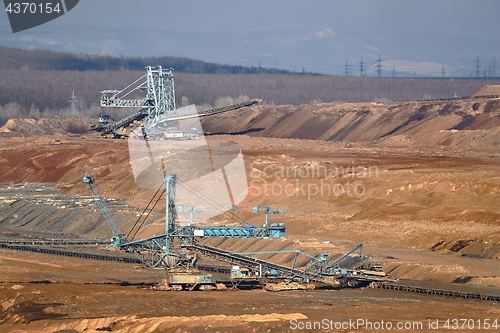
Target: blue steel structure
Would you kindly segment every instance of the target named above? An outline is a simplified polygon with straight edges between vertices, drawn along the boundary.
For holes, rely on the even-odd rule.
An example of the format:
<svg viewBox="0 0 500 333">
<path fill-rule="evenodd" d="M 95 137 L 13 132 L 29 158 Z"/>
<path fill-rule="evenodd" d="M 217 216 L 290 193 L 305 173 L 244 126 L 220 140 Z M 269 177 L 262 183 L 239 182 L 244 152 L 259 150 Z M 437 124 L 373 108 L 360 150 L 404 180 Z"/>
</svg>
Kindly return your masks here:
<svg viewBox="0 0 500 333">
<path fill-rule="evenodd" d="M 105 204 L 103 200 L 93 182 L 90 177 L 90 173 L 86 173 L 83 178 L 83 182 L 87 185 L 92 193 L 93 197 L 101 212 L 112 232 L 112 239 L 111 237 L 112 242 L 109 246 L 117 246 L 126 241 L 126 236 L 122 233 L 120 231 Z"/>
<path fill-rule="evenodd" d="M 152 128 L 156 124 L 166 121 L 171 121 L 208 116 L 226 112 L 259 103 L 261 99 L 253 99 L 243 102 L 219 108 L 187 114 L 177 115 L 172 111 L 176 110 L 173 69 L 165 69 L 160 66 L 154 67 L 147 65 L 145 74 L 122 90 L 105 90 L 101 91 L 100 107 L 139 108 L 141 109 L 115 122 L 107 121 L 91 127 L 91 130 L 99 131 L 104 134 L 112 134 L 116 137 L 122 137 L 124 134 L 120 132 L 120 128 L 125 127 L 131 124 L 135 121 L 140 121 L 144 120 L 144 127 Z M 137 99 L 131 98 L 128 96 L 139 90 L 146 91 L 146 97 Z"/>
<path fill-rule="evenodd" d="M 272 234 L 276 237 L 285 237 L 284 231 L 284 225 L 283 223 L 274 223 L 269 226 L 269 213 L 277 214 L 282 213 L 289 213 L 290 211 L 291 210 L 286 210 L 272 209 L 272 207 L 268 206 L 261 207 L 255 206 L 253 208 L 253 212 L 256 213 L 260 212 L 263 210 L 265 213 L 265 217 L 264 228 L 270 230 Z M 281 230 L 279 227 L 283 227 Z M 283 232 L 283 234 L 280 233 Z"/>
<path fill-rule="evenodd" d="M 121 90 L 105 90 L 101 91 L 101 107 L 143 107 L 147 109 L 148 113 L 148 118 L 153 119 L 157 119 L 164 114 L 176 109 L 175 100 L 174 77 L 171 69 L 165 70 L 160 66 L 156 67 L 146 66 L 147 73 L 132 83 L 128 86 Z M 131 99 L 125 98 L 137 89 L 146 90 L 146 97 L 141 99 Z M 140 82 L 146 77 L 146 82 Z M 138 82 L 139 84 L 134 87 Z"/>
<path fill-rule="evenodd" d="M 175 193 L 177 176 L 173 174 L 167 175 L 164 181 L 166 197 L 166 214 L 165 234 L 135 241 L 136 240 L 127 241 L 126 237 L 119 230 L 111 216 L 91 179 L 88 173 L 83 178 L 83 182 L 87 184 L 91 190 L 97 203 L 113 234 L 111 247 L 117 247 L 128 252 L 133 253 L 148 266 L 155 269 L 192 268 L 196 260 L 185 251 L 188 245 L 193 243 L 195 237 L 257 238 L 279 238 L 284 237 L 286 228 L 282 223 L 267 225 L 268 218 L 264 227 L 257 227 L 250 225 L 236 227 L 232 226 L 208 226 L 180 225 L 176 224 L 176 218 L 177 208 L 175 204 Z"/>
<path fill-rule="evenodd" d="M 198 255 L 206 256 L 217 260 L 246 268 L 251 275 L 257 280 L 281 280 L 320 283 L 334 287 L 355 286 L 372 282 L 393 281 L 383 273 L 382 266 L 377 262 L 370 261 L 370 258 L 361 256 L 349 258 L 351 260 L 350 267 L 340 267 L 340 263 L 344 261 L 353 253 L 361 248 L 361 244 L 338 259 L 328 259 L 328 253 L 321 253 L 315 257 L 301 251 L 244 252 L 236 253 L 200 243 L 200 239 L 204 237 L 251 238 L 279 238 L 285 236 L 285 228 L 283 224 L 273 224 L 269 226 L 268 213 L 280 213 L 289 211 L 275 210 L 268 206 L 262 207 L 266 214 L 265 222 L 263 227 L 245 226 L 237 227 L 180 225 L 176 224 L 175 190 L 177 177 L 174 173 L 166 176 L 164 181 L 166 197 L 166 215 L 165 234 L 135 241 L 127 241 L 126 238 L 114 237 L 115 241 L 110 246 L 116 247 L 126 252 L 135 254 L 142 263 L 154 269 L 161 269 L 173 272 L 188 271 L 194 268 L 198 259 Z M 294 255 L 292 268 L 257 258 L 254 256 L 280 253 L 289 253 Z M 300 268 L 295 267 L 299 255 L 306 256 L 309 260 L 308 264 Z M 87 174 L 83 179 L 93 190 L 93 194 L 98 192 Z M 112 227 L 113 234 L 120 235 L 118 229 Z M 106 210 L 102 210 L 105 217 L 111 214 Z M 253 208 L 256 212 L 262 209 Z M 116 225 L 108 222 L 109 226 Z"/>
<path fill-rule="evenodd" d="M 215 237 L 238 238 L 280 238 L 285 237 L 285 227 L 283 224 L 277 225 L 272 224 L 271 226 L 267 227 L 243 226 L 239 227 L 225 226 L 201 226 L 193 228 L 194 232 L 198 235 L 203 237 Z"/>
</svg>

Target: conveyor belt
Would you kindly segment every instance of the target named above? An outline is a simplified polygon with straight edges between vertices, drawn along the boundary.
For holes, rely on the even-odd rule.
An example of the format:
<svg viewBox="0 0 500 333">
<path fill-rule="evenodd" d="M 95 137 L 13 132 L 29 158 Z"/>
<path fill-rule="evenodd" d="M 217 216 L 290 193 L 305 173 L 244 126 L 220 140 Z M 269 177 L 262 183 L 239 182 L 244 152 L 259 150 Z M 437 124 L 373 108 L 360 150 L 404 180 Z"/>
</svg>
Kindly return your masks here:
<svg viewBox="0 0 500 333">
<path fill-rule="evenodd" d="M 403 285 L 395 283 L 378 282 L 374 282 L 369 285 L 372 288 L 378 288 L 390 290 L 404 291 L 409 292 L 425 294 L 432 295 L 436 295 L 454 297 L 478 299 L 484 300 L 495 301 L 500 302 L 500 296 L 496 295 L 476 293 L 464 291 L 456 291 L 440 289 L 429 288 L 418 286 L 413 286 Z"/>
<path fill-rule="evenodd" d="M 66 256 L 84 258 L 98 260 L 114 261 L 130 263 L 142 264 L 143 262 L 137 258 L 117 256 L 112 256 L 96 254 L 88 253 L 77 252 L 52 249 L 21 245 L 4 244 L 0 244 L 0 248 L 19 250 L 41 253 L 48 254 Z"/>
<path fill-rule="evenodd" d="M 292 268 L 282 265 L 251 257 L 246 256 L 221 249 L 201 244 L 197 242 L 193 242 L 185 247 L 195 250 L 205 256 L 213 258 L 220 261 L 226 262 L 244 267 L 252 268 L 255 272 L 264 271 L 270 272 L 274 271 L 277 275 L 276 277 L 291 279 L 299 279 L 303 281 L 322 283 L 332 286 L 340 287 L 340 281 L 338 281 L 337 276 L 315 273 Z"/>
<path fill-rule="evenodd" d="M 105 246 L 110 244 L 110 240 L 96 239 L 77 239 L 65 238 L 44 239 L 36 238 L 38 239 L 30 238 L 0 238 L 0 244 L 21 245 L 28 245 L 51 246 L 49 247 L 58 246 L 81 246 L 88 247 Z"/>
<path fill-rule="evenodd" d="M 247 267 L 255 267 L 261 265 L 267 269 L 273 269 L 290 277 L 296 277 L 307 278 L 311 281 L 323 283 L 332 284 L 333 280 L 327 280 L 326 277 L 312 274 L 277 264 L 271 263 L 260 259 L 252 258 L 236 254 L 217 248 L 196 243 L 187 247 L 198 251 L 203 254 L 216 259 L 235 264 L 240 264 Z M 369 287 L 389 290 L 409 292 L 431 295 L 445 296 L 459 298 L 475 299 L 500 302 L 500 295 L 496 295 L 464 291 L 456 291 L 444 289 L 430 288 L 419 286 L 404 285 L 397 283 L 378 281 L 371 282 Z M 118 256 L 113 256 L 52 249 L 54 248 L 45 248 L 23 245 L 19 245 L 4 243 L 0 243 L 0 248 L 26 251 L 47 254 L 82 258 L 98 260 L 112 261 L 141 264 L 145 263 L 137 258 Z M 228 273 L 231 269 L 223 267 L 207 265 L 201 265 L 197 268 L 204 270 L 217 272 Z M 31 242 L 39 242 L 38 244 L 44 245 L 47 240 L 32 239 Z M 90 240 L 74 240 L 87 242 Z"/>
<path fill-rule="evenodd" d="M 166 115 L 164 120 L 169 120 L 167 121 L 175 120 L 190 119 L 188 118 L 201 117 L 208 116 L 222 113 L 238 109 L 244 107 L 249 107 L 262 101 L 259 99 L 253 99 L 239 103 L 227 106 L 216 108 L 191 114 L 187 114 L 176 116 L 172 116 Z"/>
</svg>

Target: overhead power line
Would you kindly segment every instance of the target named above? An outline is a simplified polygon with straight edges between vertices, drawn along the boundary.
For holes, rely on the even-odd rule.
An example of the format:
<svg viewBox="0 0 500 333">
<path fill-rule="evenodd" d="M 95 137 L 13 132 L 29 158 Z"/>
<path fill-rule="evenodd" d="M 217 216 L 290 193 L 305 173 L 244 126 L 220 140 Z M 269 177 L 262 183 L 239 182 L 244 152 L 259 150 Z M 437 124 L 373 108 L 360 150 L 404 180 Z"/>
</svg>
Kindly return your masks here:
<svg viewBox="0 0 500 333">
<path fill-rule="evenodd" d="M 379 53 L 379 56 L 377 60 L 376 59 L 377 65 L 375 66 L 377 69 L 377 77 L 381 77 L 382 75 L 382 66 L 383 68 L 382 61 Z"/>
</svg>

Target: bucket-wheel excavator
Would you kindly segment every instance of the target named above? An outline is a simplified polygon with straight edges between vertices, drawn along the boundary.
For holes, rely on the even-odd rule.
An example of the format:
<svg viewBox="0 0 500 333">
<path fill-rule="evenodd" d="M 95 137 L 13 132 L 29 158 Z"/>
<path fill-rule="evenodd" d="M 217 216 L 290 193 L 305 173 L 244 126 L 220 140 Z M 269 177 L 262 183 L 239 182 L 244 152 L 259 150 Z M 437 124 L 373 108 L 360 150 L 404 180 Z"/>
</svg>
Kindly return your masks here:
<svg viewBox="0 0 500 333">
<path fill-rule="evenodd" d="M 194 112 L 190 114 L 175 114 L 176 107 L 175 98 L 174 77 L 171 69 L 165 70 L 161 66 L 155 67 L 147 66 L 147 73 L 121 90 L 105 90 L 101 91 L 100 106 L 104 108 L 139 108 L 139 110 L 123 118 L 113 122 L 109 116 L 104 114 L 100 115 L 98 123 L 91 126 L 90 130 L 100 132 L 102 136 L 110 135 L 115 138 L 119 138 L 128 137 L 130 133 L 130 128 L 144 125 L 144 123 L 155 123 L 168 121 L 174 125 L 177 120 L 209 116 L 218 114 L 254 105 L 262 101 L 259 99 L 252 99 L 239 103 L 204 111 Z M 197 136 L 192 133 L 188 133 L 176 130 L 173 127 L 166 136 L 176 139 L 183 138 L 189 139 Z M 135 99 L 128 98 L 128 96 L 138 90 L 146 92 L 145 98 Z"/>
</svg>

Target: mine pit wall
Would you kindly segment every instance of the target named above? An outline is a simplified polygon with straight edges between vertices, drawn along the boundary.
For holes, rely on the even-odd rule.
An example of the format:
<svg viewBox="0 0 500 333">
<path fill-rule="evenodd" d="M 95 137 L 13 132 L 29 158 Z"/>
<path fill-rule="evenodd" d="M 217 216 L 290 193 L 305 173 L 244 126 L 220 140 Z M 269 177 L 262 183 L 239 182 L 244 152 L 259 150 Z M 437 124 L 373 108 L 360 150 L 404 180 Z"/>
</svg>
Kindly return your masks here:
<svg viewBox="0 0 500 333">
<path fill-rule="evenodd" d="M 399 135 L 411 136 L 415 140 L 428 139 L 429 133 L 433 136 L 441 131 L 461 130 L 492 130 L 500 126 L 500 99 L 492 95 L 495 98 L 474 98 L 463 100 L 440 100 L 387 103 L 325 103 L 302 105 L 265 105 L 249 107 L 243 110 L 201 118 L 204 132 L 210 134 L 246 134 L 250 136 L 319 140 L 341 142 L 369 142 Z M 30 136 L 60 133 L 68 134 L 68 124 L 77 121 L 87 128 L 97 120 L 85 119 L 74 120 L 63 119 L 11 119 L 0 128 L 0 134 L 10 136 L 21 135 Z M 229 133 L 225 130 L 221 132 L 221 129 L 232 129 Z"/>
<path fill-rule="evenodd" d="M 234 133 L 260 136 L 315 139 L 347 142 L 369 142 L 377 147 L 390 147 L 415 148 L 425 153 L 428 146 L 433 151 L 443 149 L 442 158 L 451 152 L 464 156 L 473 155 L 498 157 L 500 114 L 500 100 L 479 99 L 472 101 L 445 101 L 394 103 L 390 104 L 370 103 L 343 104 L 335 103 L 299 106 L 269 106 L 253 107 L 249 111 L 208 118 L 203 121 L 207 129 L 234 128 Z M 429 223 L 432 228 L 444 221 L 454 228 L 459 224 L 475 226 L 479 222 L 481 228 L 491 230 L 496 227 L 498 213 L 483 209 L 484 202 L 495 202 L 498 184 L 498 174 L 488 169 L 470 173 L 467 166 L 460 172 L 476 186 L 452 177 L 436 182 L 432 179 L 424 179 L 425 172 L 436 172 L 430 168 L 419 175 L 411 167 L 411 162 L 402 162 L 404 170 L 387 170 L 392 176 L 400 171 L 402 180 L 413 176 L 411 184 L 423 187 L 410 190 L 406 182 L 404 190 L 389 187 L 385 180 L 370 186 L 374 199 L 369 198 L 361 202 L 354 215 L 347 214 L 339 220 L 331 220 L 344 203 L 337 201 L 326 206 L 331 212 L 312 216 L 307 222 L 316 219 L 330 222 L 324 229 L 325 233 L 345 237 L 339 230 L 352 227 L 353 223 L 371 225 L 374 209 L 379 215 L 379 222 L 389 218 L 394 225 L 408 227 L 408 237 L 418 234 L 409 226 L 435 219 Z M 132 185 L 133 179 L 124 165 L 129 165 L 126 156 L 115 157 L 112 153 L 116 146 L 126 152 L 126 141 L 106 143 L 107 151 L 101 153 L 103 159 L 84 148 L 76 150 L 69 141 L 62 138 L 47 143 L 46 152 L 28 151 L 19 161 L 19 152 L 13 149 L 2 156 L 1 166 L 23 165 L 15 168 L 5 167 L 11 178 L 33 181 L 62 181 L 58 186 L 72 185 L 64 191 L 81 195 L 86 189 L 74 185 L 81 181 L 83 166 L 96 171 L 102 179 L 115 179 L 113 184 L 102 186 L 108 192 L 129 194 L 136 190 Z M 0 213 L 0 228 L 27 235 L 37 232 L 52 234 L 59 232 L 88 237 L 96 237 L 110 234 L 109 229 L 89 197 L 85 204 L 76 204 L 74 200 L 56 199 L 58 194 L 50 194 L 40 202 L 35 200 L 38 188 L 30 189 L 30 200 L 7 193 L 1 194 Z M 476 258 L 483 264 L 482 258 L 499 258 L 498 236 L 485 234 L 471 237 L 454 236 L 449 239 L 434 238 L 425 240 L 428 248 L 441 253 L 451 252 Z M 486 283 L 499 284 L 495 277 L 478 274 L 460 269 L 433 268 L 400 261 L 394 272 L 403 277 L 418 277 L 450 282 L 457 279 L 471 283 Z M 130 227 L 137 212 L 134 207 L 123 208 L 123 202 L 111 201 L 107 203 L 119 221 Z M 9 128 L 10 134 L 26 133 L 20 120 Z M 289 220 L 296 224 L 291 229 L 300 232 L 298 225 L 305 223 L 303 217 L 291 215 Z M 448 211 L 436 214 L 435 208 L 440 205 L 446 206 L 455 202 Z M 56 168 L 49 163 L 55 158 L 61 159 Z M 421 219 L 409 220 L 402 212 Z M 56 155 L 59 150 L 65 150 L 65 156 Z M 465 204 L 470 204 L 474 209 L 463 209 Z M 162 223 L 158 221 L 157 230 L 163 229 Z M 290 261 L 289 257 L 282 256 L 279 260 Z M 366 236 L 374 229 L 365 228 Z M 315 227 L 313 223 L 308 225 L 308 231 Z M 227 245 L 238 249 L 242 245 Z M 288 205 L 301 204 L 290 201 Z M 401 205 L 410 202 L 406 208 Z M 455 218 L 461 219 L 457 225 Z"/>
<path fill-rule="evenodd" d="M 435 135 L 441 131 L 454 130 L 492 130 L 500 125 L 500 99 L 491 99 L 486 98 L 454 101 L 434 101 L 391 103 L 327 103 L 297 106 L 293 105 L 267 106 L 256 106 L 245 112 L 210 117 L 202 120 L 204 131 L 208 133 L 219 133 L 221 128 L 231 128 L 231 134 L 246 134 L 250 136 L 255 136 L 349 142 L 369 142 L 399 135 L 411 136 L 413 140 L 428 139 L 429 134 Z"/>
<path fill-rule="evenodd" d="M 109 228 L 102 218 L 99 211 L 94 207 L 93 199 L 89 197 L 75 197 L 66 195 L 60 190 L 53 188 L 53 184 L 31 183 L 12 185 L 0 185 L 0 232 L 9 236 L 32 237 L 63 237 L 73 236 L 91 238 L 98 238 L 110 233 Z M 410 262 L 403 260 L 382 258 L 381 261 L 386 263 L 386 272 L 403 279 L 422 280 L 429 280 L 443 282 L 458 282 L 471 285 L 500 284 L 500 277 L 478 275 L 458 265 L 435 265 Z M 293 242 L 289 239 L 235 239 L 213 238 L 201 240 L 203 244 L 219 247 L 234 252 L 259 251 L 273 251 L 303 249 L 304 244 Z M 124 204 L 120 199 L 106 202 L 114 215 L 118 216 L 125 221 L 124 225 L 128 226 L 135 221 L 137 210 Z M 294 254 L 263 254 L 258 258 L 290 267 L 294 259 Z M 347 250 L 330 245 L 331 259 L 339 256 Z M 300 255 L 296 263 L 297 268 L 304 267 L 309 262 L 309 258 Z M 309 254 L 317 255 L 324 250 L 319 243 L 313 250 L 306 249 Z M 474 259 L 478 260 L 490 260 L 488 259 Z"/>
<path fill-rule="evenodd" d="M 111 237 L 111 232 L 96 205 L 92 197 L 76 197 L 67 195 L 62 191 L 53 187 L 54 183 L 22 183 L 24 184 L 0 185 L 0 232 L 25 237 L 33 236 L 38 237 L 42 235 L 48 238 L 66 236 L 72 237 L 101 238 L 107 236 Z M 120 227 L 126 227 L 136 221 L 139 209 L 127 206 L 123 200 L 107 200 L 106 204 L 113 212 L 119 222 Z"/>
<path fill-rule="evenodd" d="M 442 264 L 430 264 L 396 260 L 387 260 L 382 260 L 386 263 L 385 270 L 389 275 L 397 277 L 400 279 L 400 283 L 405 284 L 404 280 L 421 280 L 448 283 L 455 283 L 473 286 L 500 286 L 500 277 L 496 276 L 481 276 L 479 272 L 475 272 L 458 264 L 454 265 Z"/>
</svg>

